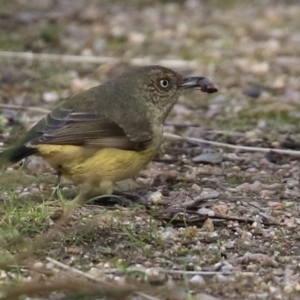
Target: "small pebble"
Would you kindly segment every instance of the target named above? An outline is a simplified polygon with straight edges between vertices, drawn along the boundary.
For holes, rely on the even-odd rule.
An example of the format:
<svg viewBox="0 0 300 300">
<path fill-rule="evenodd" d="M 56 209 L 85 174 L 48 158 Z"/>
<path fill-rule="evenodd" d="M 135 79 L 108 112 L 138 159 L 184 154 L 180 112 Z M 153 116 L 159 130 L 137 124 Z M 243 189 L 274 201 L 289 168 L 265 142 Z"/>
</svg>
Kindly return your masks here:
<svg viewBox="0 0 300 300">
<path fill-rule="evenodd" d="M 162 232 L 160 236 L 163 241 L 170 240 L 172 240 L 176 238 L 177 234 L 177 233 L 174 229 L 173 231 L 169 230 L 168 231 Z"/>
<path fill-rule="evenodd" d="M 212 219 L 208 218 L 207 218 L 203 224 L 202 227 L 205 231 L 209 232 L 213 232 L 214 230 L 214 224 Z"/>
<path fill-rule="evenodd" d="M 190 282 L 193 286 L 200 287 L 205 285 L 206 283 L 203 277 L 204 276 L 198 275 L 194 275 L 190 280 Z"/>
<path fill-rule="evenodd" d="M 117 284 L 122 286 L 126 285 L 126 281 L 124 277 L 118 276 L 116 276 L 112 279 L 117 282 Z"/>
<path fill-rule="evenodd" d="M 33 268 L 36 269 L 40 269 L 45 265 L 41 262 L 36 262 L 33 264 Z"/>
<path fill-rule="evenodd" d="M 49 92 L 47 92 L 43 93 L 42 97 L 43 101 L 48 102 L 48 103 L 55 102 L 59 100 L 59 96 L 57 92 L 53 91 Z"/>
<path fill-rule="evenodd" d="M 145 273 L 147 277 L 149 282 L 152 283 L 163 283 L 166 279 L 166 274 L 161 272 L 160 271 L 158 268 L 149 268 L 145 270 Z"/>
<path fill-rule="evenodd" d="M 227 276 L 226 276 L 222 274 L 216 274 L 215 278 L 217 282 L 224 283 L 234 282 L 234 278 Z"/>
<path fill-rule="evenodd" d="M 163 203 L 164 199 L 164 197 L 161 192 L 157 191 L 153 193 L 148 197 L 148 201 L 154 204 L 159 204 Z"/>
<path fill-rule="evenodd" d="M 217 204 L 219 205 L 214 205 L 212 208 L 215 213 L 218 214 L 222 215 L 226 215 L 228 211 L 228 206 L 225 204 Z"/>
<path fill-rule="evenodd" d="M 191 187 L 192 190 L 198 193 L 201 193 L 202 189 L 198 184 L 193 184 Z"/>
<path fill-rule="evenodd" d="M 200 162 L 204 163 L 217 164 L 222 162 L 224 157 L 222 153 L 203 153 L 197 156 L 192 158 L 192 161 L 195 163 L 200 163 Z"/>
</svg>

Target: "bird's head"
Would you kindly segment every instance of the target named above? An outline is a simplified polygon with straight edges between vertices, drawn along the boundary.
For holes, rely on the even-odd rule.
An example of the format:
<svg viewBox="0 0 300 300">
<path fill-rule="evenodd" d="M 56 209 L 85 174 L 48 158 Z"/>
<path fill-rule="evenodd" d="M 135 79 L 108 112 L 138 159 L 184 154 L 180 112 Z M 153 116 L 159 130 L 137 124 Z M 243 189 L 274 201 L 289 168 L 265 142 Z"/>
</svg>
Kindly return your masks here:
<svg viewBox="0 0 300 300">
<path fill-rule="evenodd" d="M 149 111 L 161 121 L 164 121 L 171 109 L 178 99 L 180 94 L 184 89 L 193 88 L 200 88 L 203 92 L 212 93 L 217 91 L 213 84 L 205 77 L 185 77 L 170 69 L 156 65 L 148 66 L 136 68 L 129 71 L 122 75 L 123 79 L 131 83 L 130 85 L 134 88 L 134 92 L 135 96 L 145 103 L 149 107 Z"/>
</svg>

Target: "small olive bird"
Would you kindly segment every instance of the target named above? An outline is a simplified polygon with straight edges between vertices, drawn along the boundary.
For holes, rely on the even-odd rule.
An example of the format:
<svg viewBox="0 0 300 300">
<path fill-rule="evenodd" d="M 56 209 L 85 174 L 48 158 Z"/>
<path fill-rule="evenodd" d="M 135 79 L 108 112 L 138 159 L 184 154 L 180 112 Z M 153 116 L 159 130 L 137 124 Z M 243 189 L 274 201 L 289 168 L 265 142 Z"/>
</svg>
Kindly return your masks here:
<svg viewBox="0 0 300 300">
<path fill-rule="evenodd" d="M 184 78 L 172 70 L 161 66 L 154 65 L 131 69 L 115 79 L 87 90 L 66 100 L 53 110 L 34 126 L 16 146 L 1 153 L 0 162 L 7 162 L 15 163 L 31 155 L 38 155 L 44 159 L 59 173 L 80 186 L 80 192 L 74 201 L 81 203 L 96 195 L 112 193 L 114 183 L 134 176 L 149 163 L 158 151 L 163 137 L 163 124 L 167 116 L 183 89 L 197 87 L 208 94 L 218 91 L 206 77 L 192 77 Z"/>
</svg>

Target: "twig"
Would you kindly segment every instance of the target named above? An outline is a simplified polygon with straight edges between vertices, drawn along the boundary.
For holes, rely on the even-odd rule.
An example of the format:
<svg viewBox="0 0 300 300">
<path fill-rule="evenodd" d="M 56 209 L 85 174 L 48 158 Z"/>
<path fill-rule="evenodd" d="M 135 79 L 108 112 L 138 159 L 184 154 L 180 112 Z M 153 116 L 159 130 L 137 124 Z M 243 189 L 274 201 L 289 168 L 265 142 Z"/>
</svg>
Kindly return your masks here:
<svg viewBox="0 0 300 300">
<path fill-rule="evenodd" d="M 72 267 L 69 266 L 56 260 L 49 257 L 46 257 L 46 260 L 61 268 L 72 272 L 81 276 L 92 280 L 97 282 L 102 283 L 113 286 L 115 286 L 116 285 L 111 283 L 96 277 L 88 273 L 86 273 L 76 268 Z"/>
<path fill-rule="evenodd" d="M 178 270 L 164 269 L 160 269 L 161 272 L 168 274 L 174 274 L 189 275 L 193 275 L 210 276 L 219 274 L 224 275 L 232 275 L 239 274 L 249 276 L 253 276 L 259 274 L 255 272 L 248 272 L 230 271 L 192 271 Z"/>
<path fill-rule="evenodd" d="M 135 294 L 140 296 L 144 298 L 144 299 L 151 300 L 161 300 L 160 298 L 154 297 L 141 292 L 135 292 Z"/>
<path fill-rule="evenodd" d="M 56 276 L 45 279 L 47 280 L 33 279 L 25 282 L 21 281 L 16 284 L 12 283 L 1 289 L 0 300 L 12 300 L 19 299 L 20 296 L 34 297 L 52 293 L 53 292 L 60 292 L 66 295 L 63 299 L 82 299 L 86 296 L 90 299 L 96 297 L 100 299 L 106 298 L 113 299 L 123 299 L 131 294 L 135 292 L 135 288 L 130 287 L 129 285 L 125 286 L 113 286 L 101 285 L 97 282 L 90 281 L 85 278 L 79 277 L 75 275 L 65 272 Z"/>
<path fill-rule="evenodd" d="M 24 110 L 36 112 L 41 113 L 47 114 L 51 111 L 49 110 L 38 107 L 22 106 L 18 105 L 6 104 L 0 104 L 0 108 L 10 109 L 19 110 Z"/>
<path fill-rule="evenodd" d="M 106 284 L 107 285 L 115 288 L 115 283 L 111 283 L 96 277 L 90 274 L 84 272 L 80 270 L 73 267 L 71 267 L 56 260 L 49 257 L 46 257 L 46 260 L 58 266 L 63 269 L 67 270 L 84 277 L 97 282 Z M 151 300 L 161 300 L 159 299 L 141 292 L 134 292 L 135 294 L 140 296 L 146 299 Z"/>
<path fill-rule="evenodd" d="M 163 125 L 168 126 L 169 126 L 185 128 L 202 128 L 203 132 L 205 133 L 209 133 L 223 135 L 234 136 L 241 137 L 245 135 L 243 132 L 239 132 L 226 130 L 222 130 L 208 129 L 203 128 L 203 125 L 194 123 L 172 123 L 168 122 Z"/>
<path fill-rule="evenodd" d="M 250 223 L 254 223 L 256 220 L 252 218 L 244 217 L 240 217 L 224 215 L 219 214 L 215 213 L 213 215 L 207 214 L 203 214 L 196 211 L 183 209 L 162 209 L 157 212 L 154 216 L 156 219 L 165 221 L 170 222 L 185 222 L 185 224 L 195 224 L 195 222 L 203 222 L 208 218 L 216 220 L 235 221 L 250 224 Z M 181 213 L 188 214 L 198 216 L 198 219 L 191 218 L 179 219 L 173 216 Z M 266 225 L 272 225 L 283 226 L 283 224 L 281 224 L 275 220 L 275 221 L 268 220 L 266 221 L 261 221 Z M 168 215 L 166 217 L 166 214 L 170 214 Z"/>
<path fill-rule="evenodd" d="M 225 271 L 193 271 L 179 270 L 175 270 L 160 268 L 158 268 L 158 271 L 162 273 L 170 274 L 174 274 L 193 275 L 198 275 L 209 276 L 218 274 L 227 275 L 237 274 L 248 275 L 255 275 L 258 273 L 253 272 Z M 111 269 L 106 269 L 104 270 L 105 274 L 120 274 L 121 270 L 117 268 L 109 268 Z M 137 268 L 130 268 L 130 271 L 128 268 L 128 271 L 132 272 L 136 271 L 141 272 L 141 269 Z"/>
<path fill-rule="evenodd" d="M 271 148 L 253 147 L 238 145 L 233 145 L 231 144 L 212 141 L 207 140 L 182 136 L 170 133 L 164 133 L 164 137 L 170 139 L 182 141 L 186 141 L 191 143 L 202 144 L 207 144 L 231 149 L 248 151 L 257 152 L 269 153 L 270 152 L 281 154 L 285 154 L 300 157 L 300 151 L 289 150 L 285 149 L 275 149 Z"/>
<path fill-rule="evenodd" d="M 196 69 L 199 65 L 198 61 L 176 60 L 160 59 L 162 60 L 153 59 L 150 57 L 134 58 L 126 60 L 114 57 L 88 56 L 65 55 L 41 53 L 23 52 L 0 51 L 0 58 L 16 58 L 26 60 L 36 60 L 52 62 L 67 63 L 91 63 L 96 64 L 113 63 L 111 64 L 117 63 L 126 62 L 131 65 L 136 66 L 141 66 L 155 64 L 163 65 L 167 67 L 174 68 L 191 68 Z"/>
</svg>

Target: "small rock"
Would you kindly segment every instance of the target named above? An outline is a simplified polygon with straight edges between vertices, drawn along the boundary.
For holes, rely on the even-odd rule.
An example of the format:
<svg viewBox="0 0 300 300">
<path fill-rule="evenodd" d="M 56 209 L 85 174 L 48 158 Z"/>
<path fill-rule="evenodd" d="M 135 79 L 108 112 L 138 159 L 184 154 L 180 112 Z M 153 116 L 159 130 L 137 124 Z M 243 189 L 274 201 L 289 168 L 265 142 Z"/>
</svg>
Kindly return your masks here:
<svg viewBox="0 0 300 300">
<path fill-rule="evenodd" d="M 284 285 L 284 289 L 283 287 L 284 292 L 289 294 L 293 292 L 294 292 L 294 285 L 293 284 L 289 284 L 285 286 Z"/>
<path fill-rule="evenodd" d="M 251 253 L 247 252 L 241 257 L 237 259 L 238 262 L 243 263 L 247 263 L 251 262 L 255 263 L 259 263 L 263 266 L 277 267 L 278 265 L 278 263 L 273 259 L 267 255 L 266 254 L 258 253 Z"/>
<path fill-rule="evenodd" d="M 173 240 L 175 239 L 177 235 L 177 231 L 175 229 L 168 227 L 170 228 L 168 228 L 163 232 L 162 232 L 160 236 L 162 240 Z"/>
<path fill-rule="evenodd" d="M 157 191 L 153 193 L 148 197 L 148 201 L 154 204 L 159 204 L 163 203 L 164 199 L 164 197 L 161 192 Z"/>
<path fill-rule="evenodd" d="M 201 193 L 202 189 L 198 184 L 193 184 L 191 187 L 192 190 L 198 193 Z"/>
<path fill-rule="evenodd" d="M 40 269 L 45 265 L 41 262 L 36 262 L 33 264 L 33 268 L 36 269 Z"/>
<path fill-rule="evenodd" d="M 284 192 L 283 197 L 287 199 L 294 198 L 300 198 L 300 192 L 296 190 L 288 189 L 287 188 Z"/>
<path fill-rule="evenodd" d="M 209 232 L 213 232 L 214 230 L 214 224 L 212 220 L 213 219 L 207 218 L 203 224 L 202 227 L 203 229 Z"/>
<path fill-rule="evenodd" d="M 99 12 L 96 6 L 91 5 L 89 6 L 88 6 L 80 13 L 79 18 L 83 21 L 88 22 L 92 22 L 96 21 L 99 16 Z"/>
<path fill-rule="evenodd" d="M 287 184 L 288 188 L 293 188 L 298 186 L 299 185 L 299 181 L 291 178 L 287 180 Z"/>
<path fill-rule="evenodd" d="M 146 38 L 145 34 L 137 32 L 130 32 L 128 38 L 131 43 L 139 45 L 144 43 L 146 39 Z"/>
<path fill-rule="evenodd" d="M 272 197 L 276 192 L 277 191 L 263 190 L 260 192 L 260 196 L 265 199 L 268 199 Z"/>
<path fill-rule="evenodd" d="M 215 190 L 208 188 L 203 188 L 201 194 L 193 200 L 195 200 L 196 201 L 209 199 L 218 198 L 219 196 L 219 192 Z"/>
<path fill-rule="evenodd" d="M 57 92 L 53 91 L 49 92 L 47 92 L 43 93 L 42 97 L 43 101 L 48 102 L 46 103 L 55 102 L 59 100 L 59 96 Z"/>
<path fill-rule="evenodd" d="M 206 283 L 203 277 L 199 275 L 197 275 L 193 276 L 190 280 L 190 282 L 192 285 L 197 287 L 204 286 Z"/>
<path fill-rule="evenodd" d="M 257 98 L 261 95 L 262 91 L 262 88 L 260 86 L 256 85 L 252 85 L 250 86 L 243 91 L 244 94 L 248 96 L 253 98 Z"/>
<path fill-rule="evenodd" d="M 204 163 L 217 164 L 222 162 L 224 157 L 222 153 L 218 152 L 220 153 L 203 153 L 193 158 L 192 161 L 195 163 Z"/>
<path fill-rule="evenodd" d="M 113 26 L 111 29 L 111 33 L 113 37 L 118 38 L 124 38 L 126 35 L 126 29 L 124 27 L 118 26 Z"/>
<path fill-rule="evenodd" d="M 205 216 L 214 216 L 215 214 L 213 210 L 203 207 L 201 208 L 197 211 L 197 212 L 202 215 Z"/>
<path fill-rule="evenodd" d="M 166 277 L 165 273 L 159 272 L 161 271 L 157 268 L 149 268 L 145 270 L 145 273 L 147 277 L 149 282 L 153 284 L 154 283 L 163 283 L 166 279 Z"/>
<path fill-rule="evenodd" d="M 217 282 L 224 283 L 234 282 L 234 278 L 227 276 L 226 276 L 222 274 L 216 274 L 215 278 Z"/>
<path fill-rule="evenodd" d="M 213 296 L 203 293 L 200 293 L 193 297 L 193 300 L 221 300 L 221 298 L 217 298 Z"/>
<path fill-rule="evenodd" d="M 226 249 L 234 249 L 235 245 L 235 241 L 230 241 L 226 242 L 225 244 L 223 244 Z"/>
<path fill-rule="evenodd" d="M 269 207 L 273 209 L 279 210 L 283 208 L 284 206 L 284 204 L 282 202 L 270 201 L 269 200 L 268 205 Z"/>
<path fill-rule="evenodd" d="M 124 277 L 119 276 L 115 276 L 113 279 L 115 280 L 113 281 L 116 281 L 118 285 L 122 286 L 126 285 L 126 281 Z"/>
<path fill-rule="evenodd" d="M 284 203 L 284 207 L 286 208 L 293 207 L 295 204 L 296 203 L 291 201 L 287 201 Z"/>
<path fill-rule="evenodd" d="M 251 66 L 250 69 L 254 74 L 264 74 L 268 72 L 269 72 L 270 67 L 269 63 L 265 62 L 260 62 L 262 63 L 256 63 Z"/>
<path fill-rule="evenodd" d="M 76 247 L 68 247 L 70 248 L 65 248 L 65 252 L 69 253 L 70 254 L 79 254 L 80 253 L 80 249 Z"/>
<path fill-rule="evenodd" d="M 212 208 L 213 211 L 217 214 L 223 215 L 227 215 L 228 210 L 228 206 L 225 204 L 217 204 L 219 205 L 214 205 Z"/>
<path fill-rule="evenodd" d="M 236 187 L 236 190 L 239 191 L 246 191 L 244 192 L 251 191 L 261 191 L 261 190 L 263 186 L 264 185 L 260 182 L 256 180 L 256 181 L 251 184 L 247 183 L 244 183 Z"/>
<path fill-rule="evenodd" d="M 93 49 L 95 53 L 100 53 L 104 51 L 106 47 L 107 43 L 105 39 L 96 39 L 93 43 Z"/>
<path fill-rule="evenodd" d="M 95 277 L 101 277 L 105 276 L 105 274 L 101 269 L 94 267 L 92 267 L 87 273 Z"/>
</svg>

